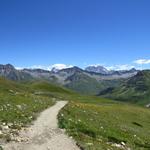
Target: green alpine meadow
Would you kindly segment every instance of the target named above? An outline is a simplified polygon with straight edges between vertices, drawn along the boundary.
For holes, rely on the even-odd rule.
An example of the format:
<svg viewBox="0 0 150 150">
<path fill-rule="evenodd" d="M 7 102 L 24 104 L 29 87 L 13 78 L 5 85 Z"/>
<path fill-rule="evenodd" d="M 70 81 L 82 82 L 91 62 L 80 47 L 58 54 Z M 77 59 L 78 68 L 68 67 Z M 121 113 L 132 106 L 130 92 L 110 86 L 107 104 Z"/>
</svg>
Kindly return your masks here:
<svg viewBox="0 0 150 150">
<path fill-rule="evenodd" d="M 0 0 L 0 150 L 150 150 L 150 0 Z"/>
<path fill-rule="evenodd" d="M 108 94 L 111 99 L 105 98 L 100 96 L 100 94 L 94 96 L 87 94 L 88 95 L 78 93 L 66 88 L 51 83 L 47 80 L 41 80 L 37 79 L 26 81 L 15 81 L 7 79 L 3 77 L 0 78 L 0 127 L 0 141 L 3 143 L 14 141 L 14 137 L 16 137 L 23 128 L 27 128 L 31 125 L 34 120 L 36 120 L 40 112 L 54 105 L 58 101 L 63 100 L 68 101 L 68 104 L 59 112 L 58 117 L 58 124 L 61 129 L 65 129 L 66 134 L 71 138 L 75 140 L 77 145 L 80 149 L 87 150 L 99 150 L 104 149 L 118 150 L 122 149 L 145 150 L 150 149 L 150 120 L 149 122 L 150 114 L 150 109 L 144 104 L 148 104 L 148 99 L 146 99 L 148 93 L 148 88 L 142 88 L 149 86 L 149 71 L 143 71 L 134 76 L 130 79 L 122 80 L 122 84 L 117 84 L 116 89 L 122 90 L 126 86 L 131 87 L 126 91 L 130 93 L 125 95 L 128 96 L 124 98 L 122 93 L 121 97 L 117 90 L 113 89 L 116 93 L 115 94 L 111 91 L 112 96 L 108 93 Z M 139 97 L 138 101 L 132 98 L 137 92 Z M 140 94 L 141 90 L 147 91 L 145 94 Z M 120 98 L 113 97 L 115 95 Z M 139 93 L 135 90 L 140 90 Z"/>
</svg>

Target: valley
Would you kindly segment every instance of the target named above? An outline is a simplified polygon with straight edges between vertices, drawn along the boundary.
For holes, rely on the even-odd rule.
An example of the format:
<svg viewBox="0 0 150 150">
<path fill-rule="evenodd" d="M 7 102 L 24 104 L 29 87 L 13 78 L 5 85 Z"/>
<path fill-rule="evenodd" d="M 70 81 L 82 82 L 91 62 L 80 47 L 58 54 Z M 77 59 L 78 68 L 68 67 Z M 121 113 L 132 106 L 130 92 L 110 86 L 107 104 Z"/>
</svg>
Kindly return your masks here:
<svg viewBox="0 0 150 150">
<path fill-rule="evenodd" d="M 0 104 L 0 150 L 150 150 L 150 0 L 0 0 Z"/>
<path fill-rule="evenodd" d="M 149 98 L 150 93 L 149 89 L 150 83 L 149 84 L 150 75 L 149 70 L 133 72 L 134 70 L 117 72 L 117 76 L 106 74 L 102 74 L 94 72 L 88 72 L 76 67 L 60 70 L 57 72 L 53 73 L 49 71 L 36 69 L 34 70 L 17 70 L 11 65 L 6 65 L 0 68 L 0 112 L 0 145 L 2 150 L 5 144 L 14 142 L 23 144 L 24 140 L 17 137 L 23 128 L 25 130 L 31 127 L 33 122 L 38 118 L 39 114 L 48 108 L 54 105 L 59 101 L 68 101 L 68 104 L 59 112 L 58 121 L 59 128 L 63 129 L 68 136 L 76 141 L 76 145 L 81 149 L 86 150 L 99 150 L 103 149 L 118 150 L 146 150 L 150 149 L 150 124 L 149 120 L 150 116 L 150 109 L 145 107 L 150 103 Z"/>
</svg>

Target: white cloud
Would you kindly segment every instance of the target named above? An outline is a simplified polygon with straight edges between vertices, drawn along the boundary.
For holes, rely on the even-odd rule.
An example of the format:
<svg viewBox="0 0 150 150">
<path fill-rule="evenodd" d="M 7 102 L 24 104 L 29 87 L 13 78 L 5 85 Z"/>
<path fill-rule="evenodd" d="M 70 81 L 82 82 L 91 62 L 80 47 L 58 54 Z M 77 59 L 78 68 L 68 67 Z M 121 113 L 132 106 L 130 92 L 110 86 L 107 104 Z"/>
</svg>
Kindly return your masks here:
<svg viewBox="0 0 150 150">
<path fill-rule="evenodd" d="M 133 62 L 136 64 L 142 65 L 145 64 L 150 64 L 150 59 L 139 59 Z"/>
<path fill-rule="evenodd" d="M 50 67 L 52 68 L 50 69 L 55 68 L 59 70 L 73 67 L 72 65 L 60 64 L 55 64 Z"/>
<path fill-rule="evenodd" d="M 107 66 L 103 64 L 91 64 L 93 65 L 89 65 L 87 66 L 92 66 L 97 67 L 98 66 L 102 66 L 108 70 L 129 70 L 136 67 L 133 65 L 126 64 L 120 65 Z"/>
<path fill-rule="evenodd" d="M 19 70 L 26 68 L 31 69 L 40 69 L 47 70 L 51 71 L 52 68 L 58 69 L 58 70 L 74 67 L 72 65 L 60 64 L 54 64 L 52 65 L 47 66 L 41 65 L 35 65 L 28 67 L 14 67 Z"/>
<path fill-rule="evenodd" d="M 135 68 L 135 66 L 126 64 L 122 65 L 117 65 L 111 66 L 107 66 L 105 67 L 109 70 L 129 70 L 133 68 Z"/>
<path fill-rule="evenodd" d="M 87 66 L 92 67 L 104 66 L 104 64 L 91 64 Z"/>
<path fill-rule="evenodd" d="M 39 65 L 32 65 L 34 66 L 27 67 L 25 68 L 34 69 L 40 69 L 47 70 L 51 70 L 51 66 L 47 66 Z"/>
<path fill-rule="evenodd" d="M 15 67 L 15 69 L 20 70 L 24 69 L 21 67 Z"/>
</svg>

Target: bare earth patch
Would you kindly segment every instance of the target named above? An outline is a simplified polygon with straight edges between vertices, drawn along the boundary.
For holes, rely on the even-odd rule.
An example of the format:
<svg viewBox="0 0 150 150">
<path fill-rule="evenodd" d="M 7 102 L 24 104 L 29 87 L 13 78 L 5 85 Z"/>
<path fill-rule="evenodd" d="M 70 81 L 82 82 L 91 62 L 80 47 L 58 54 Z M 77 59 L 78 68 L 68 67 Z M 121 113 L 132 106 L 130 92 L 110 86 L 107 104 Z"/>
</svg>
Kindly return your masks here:
<svg viewBox="0 0 150 150">
<path fill-rule="evenodd" d="M 42 112 L 38 118 L 30 128 L 21 131 L 19 136 L 18 136 L 16 141 L 12 142 L 9 143 L 3 146 L 4 150 L 79 150 L 79 148 L 77 147 L 75 142 L 64 133 L 64 131 L 58 128 L 58 123 L 57 116 L 59 112 L 67 103 L 66 101 L 58 101 L 55 105 L 46 110 Z"/>
</svg>

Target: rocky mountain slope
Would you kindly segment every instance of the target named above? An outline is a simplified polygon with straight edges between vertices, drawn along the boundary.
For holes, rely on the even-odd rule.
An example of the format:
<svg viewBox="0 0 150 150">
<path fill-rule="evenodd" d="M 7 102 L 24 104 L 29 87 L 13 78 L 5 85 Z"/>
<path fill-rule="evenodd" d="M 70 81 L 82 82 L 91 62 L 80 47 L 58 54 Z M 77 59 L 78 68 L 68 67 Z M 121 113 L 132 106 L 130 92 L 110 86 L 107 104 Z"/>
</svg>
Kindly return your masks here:
<svg viewBox="0 0 150 150">
<path fill-rule="evenodd" d="M 89 66 L 85 68 L 86 71 L 91 72 L 99 73 L 104 74 L 109 74 L 110 71 L 105 68 L 106 67 L 100 66 Z"/>
<path fill-rule="evenodd" d="M 103 73 L 105 72 L 97 73 L 96 71 L 88 69 L 87 68 L 84 70 L 78 67 L 74 67 L 65 69 L 59 70 L 56 71 L 54 68 L 50 71 L 39 69 L 27 69 L 19 70 L 15 69 L 12 65 L 8 64 L 6 65 L 0 65 L 0 76 L 6 77 L 8 79 L 19 81 L 41 80 L 45 80 L 50 82 L 56 84 L 62 85 L 74 90 L 83 94 L 91 94 L 95 95 L 96 94 L 101 90 L 110 86 L 110 85 L 114 87 L 115 86 L 123 80 L 130 77 L 134 76 L 138 71 L 134 69 L 125 71 L 118 71 Z M 101 67 L 104 71 L 105 69 Z M 100 71 L 100 66 L 99 69 Z"/>
<path fill-rule="evenodd" d="M 22 70 L 17 70 L 10 64 L 6 64 L 8 65 L 0 65 L 0 76 L 5 77 L 8 79 L 20 81 L 21 80 L 28 80 L 32 79 L 32 76 L 31 75 L 27 73 Z"/>
<path fill-rule="evenodd" d="M 150 70 L 146 70 L 136 73 L 138 74 L 134 76 L 128 79 L 127 79 L 121 84 L 118 87 L 114 88 L 107 88 L 99 93 L 100 96 L 103 96 L 112 98 L 118 100 L 126 101 L 134 103 L 145 104 L 149 104 L 150 102 Z"/>
<path fill-rule="evenodd" d="M 136 73 L 139 71 L 137 70 L 134 68 L 133 68 L 129 70 L 116 70 L 118 71 L 114 70 L 109 70 L 102 66 L 98 66 L 100 65 L 96 66 L 89 66 L 85 68 L 86 71 L 91 72 L 97 73 L 105 75 L 108 75 L 113 77 L 114 75 L 118 75 L 118 77 L 122 75 L 130 76 L 130 74 Z"/>
</svg>

